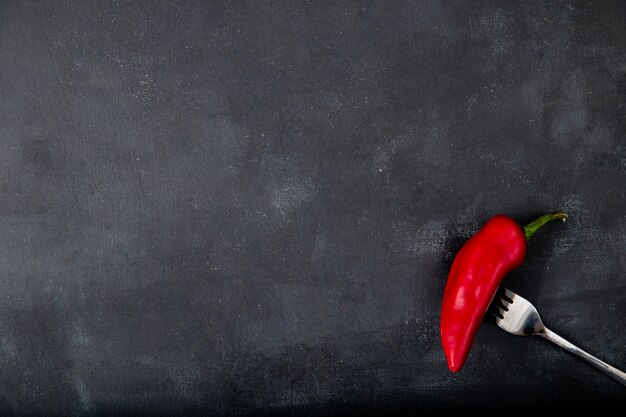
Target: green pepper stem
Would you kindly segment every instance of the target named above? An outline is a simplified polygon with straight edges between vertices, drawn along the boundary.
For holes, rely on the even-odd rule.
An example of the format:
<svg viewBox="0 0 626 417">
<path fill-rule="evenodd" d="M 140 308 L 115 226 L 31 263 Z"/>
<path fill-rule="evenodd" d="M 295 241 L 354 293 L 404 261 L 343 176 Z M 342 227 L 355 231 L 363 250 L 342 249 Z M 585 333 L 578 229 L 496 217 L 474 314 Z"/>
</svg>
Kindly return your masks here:
<svg viewBox="0 0 626 417">
<path fill-rule="evenodd" d="M 565 212 L 552 212 L 544 215 L 540 217 L 523 227 L 525 235 L 527 241 L 532 237 L 535 232 L 547 223 L 553 220 L 557 220 L 558 219 L 564 222 L 567 220 L 568 216 Z"/>
</svg>

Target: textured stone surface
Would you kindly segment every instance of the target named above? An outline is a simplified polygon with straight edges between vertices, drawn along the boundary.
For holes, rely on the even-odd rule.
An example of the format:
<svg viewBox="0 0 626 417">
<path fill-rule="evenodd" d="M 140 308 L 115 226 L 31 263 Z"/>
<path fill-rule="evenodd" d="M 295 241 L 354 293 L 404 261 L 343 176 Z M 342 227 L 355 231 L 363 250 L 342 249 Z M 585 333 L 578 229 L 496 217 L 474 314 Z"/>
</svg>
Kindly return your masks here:
<svg viewBox="0 0 626 417">
<path fill-rule="evenodd" d="M 523 408 L 559 404 L 590 410 L 623 401 L 623 388 L 578 359 L 539 339 L 512 337 L 486 322 L 461 374 L 447 371 L 438 333 L 440 300 L 450 262 L 463 241 L 494 213 L 507 213 L 523 223 L 548 210 L 564 209 L 572 216 L 567 224 L 550 224 L 533 238 L 526 264 L 506 279 L 506 285 L 533 301 L 552 330 L 620 368 L 626 368 L 626 139 L 626 8 L 623 2 L 498 1 L 276 2 L 134 1 L 36 2 L 2 1 L 0 7 L 0 407 L 3 415 L 183 414 L 187 415 L 276 414 L 311 415 L 365 412 L 405 414 L 500 406 Z"/>
</svg>

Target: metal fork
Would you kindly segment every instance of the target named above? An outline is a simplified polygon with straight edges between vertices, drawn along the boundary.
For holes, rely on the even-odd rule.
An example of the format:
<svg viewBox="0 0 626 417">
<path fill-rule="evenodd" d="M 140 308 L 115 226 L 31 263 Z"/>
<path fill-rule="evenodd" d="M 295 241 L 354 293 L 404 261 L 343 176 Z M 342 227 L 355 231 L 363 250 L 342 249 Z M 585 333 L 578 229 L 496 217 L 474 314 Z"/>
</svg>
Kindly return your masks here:
<svg viewBox="0 0 626 417">
<path fill-rule="evenodd" d="M 510 333 L 521 336 L 528 335 L 538 335 L 554 343 L 585 360 L 594 366 L 618 381 L 622 384 L 626 386 L 626 373 L 598 359 L 567 341 L 544 326 L 537 310 L 529 301 L 509 290 L 501 288 L 497 293 L 490 307 L 489 312 L 495 317 L 497 325 L 501 328 Z"/>
</svg>

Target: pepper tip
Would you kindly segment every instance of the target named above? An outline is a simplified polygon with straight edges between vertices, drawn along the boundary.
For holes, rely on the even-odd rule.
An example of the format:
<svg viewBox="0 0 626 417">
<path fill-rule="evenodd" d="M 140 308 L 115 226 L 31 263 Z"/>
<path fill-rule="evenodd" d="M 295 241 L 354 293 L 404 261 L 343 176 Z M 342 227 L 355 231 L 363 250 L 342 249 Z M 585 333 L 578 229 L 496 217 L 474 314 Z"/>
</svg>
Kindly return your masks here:
<svg viewBox="0 0 626 417">
<path fill-rule="evenodd" d="M 462 366 L 460 366 L 456 363 L 454 363 L 449 360 L 447 362 L 447 366 L 450 371 L 454 373 L 459 372 Z"/>
</svg>

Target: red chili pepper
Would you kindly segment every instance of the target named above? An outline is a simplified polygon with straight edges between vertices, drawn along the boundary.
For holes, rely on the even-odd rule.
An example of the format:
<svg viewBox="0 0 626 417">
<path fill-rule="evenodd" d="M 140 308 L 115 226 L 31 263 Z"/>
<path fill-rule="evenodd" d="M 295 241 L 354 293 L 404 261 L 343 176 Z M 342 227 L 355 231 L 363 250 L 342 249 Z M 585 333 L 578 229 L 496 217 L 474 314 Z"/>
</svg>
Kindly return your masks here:
<svg viewBox="0 0 626 417">
<path fill-rule="evenodd" d="M 466 360 L 481 322 L 503 278 L 512 270 L 522 265 L 526 255 L 526 243 L 535 232 L 549 221 L 559 219 L 563 221 L 567 220 L 567 214 L 559 212 L 545 214 L 524 227 L 509 217 L 502 215 L 497 215 L 488 220 L 479 232 L 467 241 L 456 256 L 451 267 L 443 297 L 440 327 L 442 342 L 449 369 L 453 372 L 459 371 Z"/>
</svg>

